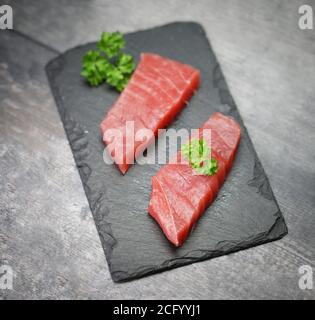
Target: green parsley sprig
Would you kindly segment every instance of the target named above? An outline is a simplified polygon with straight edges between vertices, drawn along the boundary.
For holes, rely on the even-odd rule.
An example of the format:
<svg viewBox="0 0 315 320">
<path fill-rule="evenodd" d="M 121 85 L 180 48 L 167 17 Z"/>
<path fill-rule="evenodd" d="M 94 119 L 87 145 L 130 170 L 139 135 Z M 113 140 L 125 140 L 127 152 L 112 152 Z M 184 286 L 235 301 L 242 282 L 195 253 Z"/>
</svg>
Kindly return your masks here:
<svg viewBox="0 0 315 320">
<path fill-rule="evenodd" d="M 218 161 L 214 158 L 210 158 L 209 156 L 211 149 L 207 145 L 204 139 L 193 139 L 182 146 L 181 150 L 183 155 L 190 165 L 195 171 L 197 173 L 203 175 L 210 176 L 216 174 L 218 169 Z"/>
<path fill-rule="evenodd" d="M 81 74 L 88 82 L 92 86 L 97 86 L 104 82 L 105 82 L 120 92 L 125 88 L 135 68 L 135 64 L 132 56 L 121 51 L 125 46 L 125 41 L 122 34 L 119 32 L 107 33 L 109 32 L 103 32 L 97 46 L 98 50 L 90 50 L 84 55 Z"/>
</svg>

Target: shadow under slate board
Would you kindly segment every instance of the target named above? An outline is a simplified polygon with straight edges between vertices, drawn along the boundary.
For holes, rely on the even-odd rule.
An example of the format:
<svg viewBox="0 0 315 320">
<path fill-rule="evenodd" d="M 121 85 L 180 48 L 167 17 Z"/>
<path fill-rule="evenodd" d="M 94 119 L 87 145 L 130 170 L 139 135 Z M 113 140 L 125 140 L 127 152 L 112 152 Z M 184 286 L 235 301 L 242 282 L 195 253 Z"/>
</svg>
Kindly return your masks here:
<svg viewBox="0 0 315 320">
<path fill-rule="evenodd" d="M 196 225 L 182 247 L 178 248 L 173 247 L 164 236 L 159 226 L 147 213 L 151 190 L 151 177 L 155 175 L 162 165 L 133 165 L 124 177 L 114 165 L 108 165 L 103 162 L 103 153 L 104 149 L 99 130 L 99 125 L 104 116 L 118 96 L 116 92 L 108 88 L 105 84 L 95 88 L 89 87 L 80 75 L 82 57 L 88 50 L 96 47 L 95 42 L 71 49 L 53 60 L 46 67 L 48 78 L 75 158 L 106 256 L 113 280 L 117 282 L 124 281 L 244 249 L 283 237 L 287 232 L 287 228 L 266 176 L 228 89 L 220 68 L 203 29 L 199 24 L 179 22 L 147 30 L 126 34 L 126 51 L 131 54 L 138 60 L 141 52 L 152 52 L 192 65 L 200 70 L 202 79 L 201 86 L 189 103 L 170 126 L 176 129 L 185 128 L 198 128 L 213 112 L 218 111 L 232 116 L 242 125 L 242 137 L 233 167 L 215 202 L 208 208 Z"/>
</svg>

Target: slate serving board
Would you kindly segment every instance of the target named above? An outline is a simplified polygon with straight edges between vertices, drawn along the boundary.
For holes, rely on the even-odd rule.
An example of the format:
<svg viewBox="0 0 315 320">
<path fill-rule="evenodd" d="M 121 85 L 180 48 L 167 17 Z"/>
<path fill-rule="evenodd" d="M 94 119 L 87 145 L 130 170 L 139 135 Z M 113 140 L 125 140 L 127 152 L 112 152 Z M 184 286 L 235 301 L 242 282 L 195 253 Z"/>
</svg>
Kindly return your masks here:
<svg viewBox="0 0 315 320">
<path fill-rule="evenodd" d="M 51 61 L 46 68 L 48 77 L 80 174 L 106 256 L 113 280 L 117 282 L 129 280 L 157 272 L 226 254 L 281 238 L 287 233 L 287 228 L 266 176 L 248 135 L 203 29 L 198 23 L 178 22 L 159 27 L 126 35 L 126 50 L 138 60 L 141 52 L 152 52 L 190 64 L 200 70 L 202 79 L 201 87 L 190 101 L 188 106 L 179 114 L 171 126 L 176 129 L 185 128 L 198 128 L 213 112 L 218 111 L 232 116 L 242 125 L 242 134 L 241 141 L 233 167 L 215 202 L 207 209 L 182 247 L 177 249 L 169 243 L 154 220 L 148 215 L 147 210 L 151 189 L 151 177 L 157 172 L 161 165 L 133 165 L 124 177 L 114 165 L 105 165 L 102 157 L 104 148 L 99 131 L 99 124 L 119 94 L 104 85 L 96 88 L 90 88 L 80 76 L 81 60 L 86 51 L 96 47 L 94 42 L 70 50 Z"/>
</svg>

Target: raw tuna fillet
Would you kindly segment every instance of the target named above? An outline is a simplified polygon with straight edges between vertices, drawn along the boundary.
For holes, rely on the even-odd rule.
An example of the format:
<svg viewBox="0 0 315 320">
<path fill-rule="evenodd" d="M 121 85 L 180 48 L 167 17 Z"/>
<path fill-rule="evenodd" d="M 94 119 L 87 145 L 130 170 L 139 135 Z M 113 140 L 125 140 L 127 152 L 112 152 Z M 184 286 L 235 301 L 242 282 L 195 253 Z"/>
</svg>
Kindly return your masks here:
<svg viewBox="0 0 315 320">
<path fill-rule="evenodd" d="M 199 175 L 192 168 L 186 160 L 174 165 L 170 163 L 162 167 L 152 179 L 152 191 L 148 211 L 161 227 L 166 237 L 176 246 L 181 246 L 190 232 L 192 228 L 208 206 L 214 201 L 230 169 L 239 143 L 241 130 L 239 124 L 235 120 L 220 113 L 214 113 L 208 120 L 199 130 L 199 138 L 202 138 L 211 149 L 211 157 L 216 159 L 218 163 L 218 168 L 217 173 L 211 176 Z M 183 159 L 180 151 L 176 158 Z M 212 129 L 206 131 L 203 129 Z"/>
<path fill-rule="evenodd" d="M 155 54 L 143 53 L 139 63 L 128 84 L 110 110 L 101 124 L 100 128 L 104 143 L 108 146 L 108 151 L 122 173 L 125 174 L 129 167 L 137 155 L 145 149 L 154 139 L 160 128 L 165 128 L 185 105 L 187 101 L 198 87 L 200 79 L 200 74 L 198 70 L 190 66 L 160 56 Z M 126 128 L 126 122 L 133 121 L 134 130 L 135 134 L 139 129 L 149 129 L 151 133 L 151 137 L 147 136 L 143 141 L 130 130 Z M 109 133 L 108 129 L 115 129 L 119 134 L 114 137 Z M 106 135 L 103 134 L 107 131 Z"/>
</svg>

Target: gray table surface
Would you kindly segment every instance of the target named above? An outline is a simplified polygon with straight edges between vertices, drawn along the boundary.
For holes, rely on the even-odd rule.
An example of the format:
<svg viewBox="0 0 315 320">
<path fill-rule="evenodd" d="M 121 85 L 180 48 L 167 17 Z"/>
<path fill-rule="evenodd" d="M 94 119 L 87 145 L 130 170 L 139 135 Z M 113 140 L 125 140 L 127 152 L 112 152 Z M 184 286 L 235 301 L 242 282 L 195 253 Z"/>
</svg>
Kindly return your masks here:
<svg viewBox="0 0 315 320">
<path fill-rule="evenodd" d="M 297 0 L 254 1 L 250 0 L 235 1 L 205 0 L 138 1 L 64 0 L 60 1 L 13 0 L 5 2 L 14 8 L 14 31 L 0 30 L 0 264 L 9 264 L 14 270 L 13 290 L 0 290 L 0 297 L 4 299 L 115 299 L 119 298 L 184 299 L 315 299 L 315 290 L 301 290 L 298 285 L 299 278 L 298 267 L 309 264 L 315 269 L 315 45 L 315 30 L 299 30 L 298 25 L 298 7 L 305 3 L 311 4 L 315 11 L 315 1 Z M 43 68 L 48 61 L 59 53 L 76 45 L 97 39 L 103 30 L 130 32 L 178 20 L 199 22 L 204 26 L 270 181 L 289 228 L 289 235 L 279 241 L 208 261 L 195 264 L 123 284 L 114 284 L 111 279 L 105 258 L 76 167 Z"/>
</svg>

